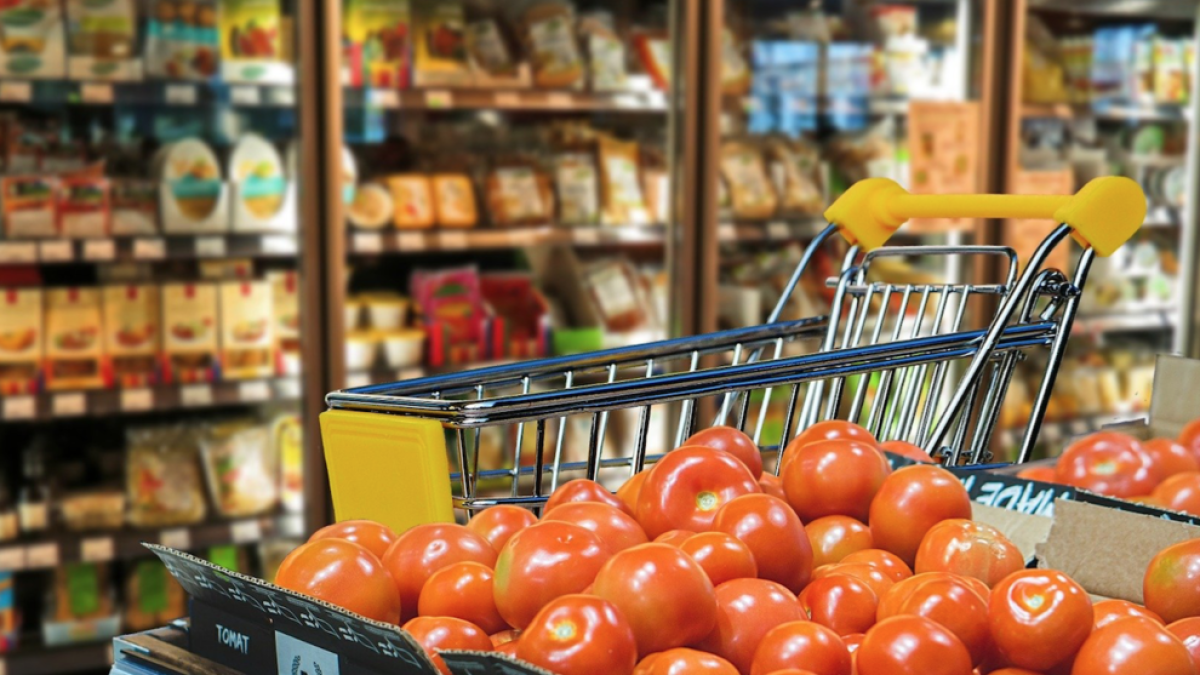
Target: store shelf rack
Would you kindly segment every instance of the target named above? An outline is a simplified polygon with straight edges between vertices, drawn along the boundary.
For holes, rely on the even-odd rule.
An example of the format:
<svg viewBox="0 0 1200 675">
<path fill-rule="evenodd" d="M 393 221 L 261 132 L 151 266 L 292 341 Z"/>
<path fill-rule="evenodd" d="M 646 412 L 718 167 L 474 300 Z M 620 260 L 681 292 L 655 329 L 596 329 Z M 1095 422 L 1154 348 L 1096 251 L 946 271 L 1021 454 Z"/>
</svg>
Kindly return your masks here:
<svg viewBox="0 0 1200 675">
<path fill-rule="evenodd" d="M 225 235 L 183 236 L 176 235 L 83 239 L 75 240 L 57 239 L 38 241 L 0 241 L 0 264 L 36 264 L 153 262 L 169 260 L 240 258 L 293 258 L 298 252 L 298 239 L 292 234 L 230 234 Z"/>
<path fill-rule="evenodd" d="M 188 81 L 100 82 L 66 80 L 23 80 L 6 78 L 0 85 L 0 103 L 47 105 L 116 106 L 173 106 L 184 107 L 222 105 L 234 107 L 258 107 L 293 108 L 296 104 L 296 89 L 291 85 L 230 84 L 219 81 L 192 82 Z"/>
</svg>

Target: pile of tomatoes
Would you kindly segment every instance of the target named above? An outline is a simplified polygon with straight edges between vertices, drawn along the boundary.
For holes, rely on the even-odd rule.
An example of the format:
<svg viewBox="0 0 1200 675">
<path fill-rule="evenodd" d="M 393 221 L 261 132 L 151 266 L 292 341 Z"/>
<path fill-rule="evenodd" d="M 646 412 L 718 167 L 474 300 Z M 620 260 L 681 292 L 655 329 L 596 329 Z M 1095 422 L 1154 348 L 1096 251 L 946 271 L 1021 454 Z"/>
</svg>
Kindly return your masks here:
<svg viewBox="0 0 1200 675">
<path fill-rule="evenodd" d="M 1100 494 L 1200 516 L 1200 418 L 1185 426 L 1177 439 L 1157 438 L 1142 442 L 1126 434 L 1110 431 L 1094 433 L 1071 444 L 1053 466 L 1032 467 L 1019 472 L 1018 477 L 1073 486 Z"/>
<path fill-rule="evenodd" d="M 961 482 L 914 446 L 892 441 L 881 446 L 920 462 L 893 471 L 875 439 L 865 429 L 846 422 L 821 422 L 801 433 L 784 451 L 779 476 L 764 472 L 760 452 L 751 439 L 733 428 L 717 427 L 700 432 L 613 493 L 583 478 L 563 484 L 549 497 L 541 517 L 517 506 L 496 506 L 479 512 L 466 524 L 424 524 L 397 535 L 378 523 L 351 520 L 324 528 L 286 558 L 276 577 L 278 585 L 331 602 L 371 619 L 397 624 L 414 637 L 444 673 L 440 650 L 499 651 L 561 675 L 1037 675 L 1095 674 L 1200 675 L 1200 539 L 1162 551 L 1145 573 L 1145 607 L 1116 599 L 1094 603 L 1084 589 L 1061 572 L 1026 568 L 1023 555 L 1000 531 L 971 519 L 971 502 Z"/>
</svg>

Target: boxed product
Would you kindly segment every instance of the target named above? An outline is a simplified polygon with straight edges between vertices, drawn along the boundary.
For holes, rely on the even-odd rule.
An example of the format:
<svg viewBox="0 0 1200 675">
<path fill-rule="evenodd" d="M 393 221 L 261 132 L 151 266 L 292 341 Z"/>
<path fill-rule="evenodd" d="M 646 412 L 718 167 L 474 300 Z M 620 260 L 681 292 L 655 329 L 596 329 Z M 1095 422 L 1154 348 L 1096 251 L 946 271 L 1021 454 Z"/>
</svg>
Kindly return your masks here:
<svg viewBox="0 0 1200 675">
<path fill-rule="evenodd" d="M 150 77 L 173 79 L 209 79 L 217 74 L 221 49 L 220 36 L 217 25 L 217 0 L 152 0 L 147 16 L 145 38 L 145 70 Z"/>
<path fill-rule="evenodd" d="M 455 227 L 462 228 L 475 226 L 478 220 L 474 191 L 470 178 L 464 174 L 434 174 L 432 178 L 432 188 L 437 224 L 443 227 Z"/>
<path fill-rule="evenodd" d="M 429 360 L 432 365 L 455 364 L 479 360 L 486 352 L 488 322 L 481 295 L 479 273 L 474 267 L 433 271 L 415 271 L 410 284 L 415 302 L 424 316 L 429 335 Z"/>
<path fill-rule="evenodd" d="M 295 375 L 301 371 L 300 312 L 300 297 L 297 272 L 289 271 L 271 271 L 267 277 L 272 289 L 272 302 L 273 328 L 278 346 L 279 356 L 277 366 L 278 373 L 282 375 Z"/>
<path fill-rule="evenodd" d="M 116 530 L 124 525 L 126 497 L 122 491 L 102 489 L 64 495 L 59 503 L 62 519 L 67 529 L 78 532 L 96 530 Z"/>
<path fill-rule="evenodd" d="M 492 345 L 490 356 L 495 359 L 528 358 L 546 355 L 548 349 L 549 323 L 549 309 L 546 301 L 537 290 L 530 275 L 522 273 L 494 273 L 480 276 L 481 294 L 495 318 L 492 330 Z"/>
<path fill-rule="evenodd" d="M 64 177 L 59 183 L 58 202 L 59 231 L 62 236 L 70 238 L 101 238 L 109 235 L 111 213 L 110 186 L 108 180 L 102 177 L 80 177 Z"/>
<path fill-rule="evenodd" d="M 138 17 L 136 0 L 112 0 L 108 1 L 84 0 L 67 0 L 68 64 L 69 76 L 74 79 L 109 80 L 140 80 L 142 76 L 142 62 L 136 55 Z"/>
<path fill-rule="evenodd" d="M 289 64 L 284 62 L 290 56 L 284 53 L 284 33 L 289 29 L 283 20 L 279 0 L 220 0 L 218 16 L 221 51 L 221 67 L 223 78 L 230 82 L 273 82 L 290 83 L 293 77 Z"/>
<path fill-rule="evenodd" d="M 164 376 L 168 381 L 187 383 L 211 381 L 214 377 L 219 343 L 218 330 L 218 299 L 216 286 L 209 283 L 176 283 L 163 285 L 161 290 L 162 304 L 162 352 Z"/>
<path fill-rule="evenodd" d="M 0 5 L 0 72 L 5 77 L 30 79 L 61 78 L 66 74 L 64 32 L 64 19 L 59 3 L 42 0 L 10 0 Z"/>
<path fill-rule="evenodd" d="M 416 87 L 439 86 L 458 86 L 471 84 L 472 76 L 468 62 L 465 36 L 466 26 L 464 3 L 460 0 L 417 0 L 415 7 L 413 59 L 413 80 Z"/>
<path fill-rule="evenodd" d="M 122 387 L 143 387 L 157 382 L 158 366 L 157 360 L 161 336 L 159 321 L 161 306 L 158 286 L 152 284 L 140 285 L 108 286 L 103 291 L 105 338 L 105 349 L 115 384 Z"/>
<path fill-rule="evenodd" d="M 229 161 L 229 179 L 233 185 L 234 215 L 233 225 L 235 229 L 256 231 L 277 230 L 295 230 L 295 219 L 291 209 L 284 211 L 285 205 L 290 206 L 288 180 L 285 175 L 283 161 L 273 144 L 258 134 L 248 133 L 241 136 L 234 148 Z"/>
<path fill-rule="evenodd" d="M 272 303 L 273 287 L 269 281 L 228 281 L 220 284 L 220 339 L 222 376 L 228 379 L 251 379 L 271 376 L 275 370 L 274 354 L 275 342 Z"/>
<path fill-rule="evenodd" d="M 162 228 L 164 233 L 200 233 L 226 231 L 229 226 L 227 194 L 220 166 L 213 150 L 201 139 L 187 138 L 160 149 L 154 160 L 161 181 L 160 200 L 163 215 Z"/>
<path fill-rule="evenodd" d="M 394 205 L 393 221 L 395 226 L 402 229 L 417 228 L 421 229 L 430 228 L 435 224 L 435 216 L 432 189 L 428 176 L 421 174 L 400 174 L 388 178 L 387 182 L 391 191 L 392 201 Z"/>
<path fill-rule="evenodd" d="M 125 630 L 137 632 L 162 626 L 185 615 L 187 611 L 186 595 L 182 587 L 167 571 L 160 561 L 152 559 L 143 559 L 134 562 L 126 576 L 124 618 Z"/>
<path fill-rule="evenodd" d="M 43 353 L 43 292 L 36 288 L 1 288 L 0 293 L 0 394 L 23 394 L 35 391 L 38 385 Z"/>
<path fill-rule="evenodd" d="M 553 89 L 579 89 L 584 83 L 585 71 L 576 36 L 574 10 L 572 4 L 561 0 L 536 0 L 528 5 L 521 16 L 521 24 L 533 69 L 534 85 L 540 88 Z"/>
<path fill-rule="evenodd" d="M 206 511 L 202 480 L 198 463 L 197 450 L 201 433 L 200 427 L 170 426 L 130 428 L 127 433 L 126 468 L 126 489 L 129 507 L 128 518 L 130 524 L 136 527 L 169 527 L 193 524 L 204 519 Z"/>
<path fill-rule="evenodd" d="M 101 563 L 68 563 L 55 568 L 53 589 L 42 617 L 43 641 L 48 647 L 110 639 L 120 633 L 120 613 L 116 598 L 116 593 L 108 565 Z"/>
<path fill-rule="evenodd" d="M 52 390 L 96 388 L 106 386 L 108 380 L 102 366 L 104 352 L 103 337 L 103 318 L 100 292 L 93 288 L 52 288 L 46 292 L 45 340 L 46 388 Z"/>
<path fill-rule="evenodd" d="M 158 191 L 153 182 L 139 179 L 112 179 L 111 184 L 111 231 L 114 236 L 152 235 L 158 232 Z"/>
<path fill-rule="evenodd" d="M 201 442 L 201 456 L 209 489 L 210 498 L 217 512 L 223 517 L 246 517 L 266 512 L 278 503 L 278 457 L 270 440 L 270 428 L 252 421 L 241 420 L 226 422 L 215 426 Z"/>
<path fill-rule="evenodd" d="M 411 22 L 410 0 L 343 0 L 344 56 L 349 86 L 400 89 L 408 88 L 411 53 Z"/>
<path fill-rule="evenodd" d="M 26 238 L 46 238 L 58 236 L 57 207 L 59 184 L 58 179 L 50 176 L 11 176 L 0 179 L 0 207 L 2 207 L 5 236 L 13 239 Z"/>
</svg>

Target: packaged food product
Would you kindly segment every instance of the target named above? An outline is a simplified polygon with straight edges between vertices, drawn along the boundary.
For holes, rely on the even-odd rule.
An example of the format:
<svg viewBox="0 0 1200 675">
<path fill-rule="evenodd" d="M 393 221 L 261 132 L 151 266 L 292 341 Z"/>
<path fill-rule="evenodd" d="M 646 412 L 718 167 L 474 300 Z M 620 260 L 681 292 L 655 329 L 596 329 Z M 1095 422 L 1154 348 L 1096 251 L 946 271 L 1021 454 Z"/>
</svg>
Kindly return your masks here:
<svg viewBox="0 0 1200 675">
<path fill-rule="evenodd" d="M 282 159 L 275 147 L 263 137 L 257 134 L 250 133 L 241 136 L 234 148 L 229 161 L 229 176 L 231 181 L 238 185 L 238 197 L 249 213 L 257 218 L 268 218 L 280 210 L 287 186 Z"/>
<path fill-rule="evenodd" d="M 625 46 L 613 29 L 610 16 L 594 14 L 580 20 L 579 30 L 588 58 L 588 71 L 592 91 L 617 91 L 625 89 L 628 83 L 627 76 Z"/>
<path fill-rule="evenodd" d="M 386 182 L 391 190 L 394 207 L 393 221 L 396 227 L 404 229 L 433 227 L 435 219 L 432 191 L 429 178 L 422 174 L 400 174 L 388 178 Z"/>
<path fill-rule="evenodd" d="M 124 522 L 126 497 L 120 490 L 99 490 L 65 495 L 60 502 L 60 508 L 66 527 L 73 531 L 81 531 L 115 529 L 121 528 Z"/>
<path fill-rule="evenodd" d="M 222 189 L 221 170 L 215 154 L 204 141 L 197 139 L 185 139 L 170 145 L 161 156 L 161 179 L 167 183 L 180 213 L 189 220 L 201 220 L 209 216 L 216 206 Z"/>
<path fill-rule="evenodd" d="M 395 208 L 391 193 L 383 186 L 377 183 L 367 183 L 357 187 L 353 202 L 347 207 L 347 218 L 354 226 L 366 229 L 382 229 L 392 220 Z"/>
<path fill-rule="evenodd" d="M 106 563 L 68 563 L 55 568 L 52 611 L 43 619 L 45 624 L 89 621 L 109 617 L 116 612 L 115 592 L 111 580 L 111 571 Z M 69 634 L 59 637 L 51 631 L 45 631 L 44 639 L 48 645 L 68 643 L 74 641 Z"/>
<path fill-rule="evenodd" d="M 417 87 L 462 85 L 469 84 L 471 80 L 465 41 L 466 25 L 463 2 L 459 0 L 418 0 L 415 9 L 413 76 L 414 83 Z"/>
<path fill-rule="evenodd" d="M 350 85 L 356 87 L 407 88 L 409 81 L 411 12 L 409 0 L 344 0 L 343 9 L 344 57 Z"/>
<path fill-rule="evenodd" d="M 490 84 L 497 80 L 510 79 L 517 75 L 518 67 L 511 48 L 497 20 L 489 17 L 470 22 L 466 27 L 465 36 L 465 44 L 469 60 L 478 80 L 483 80 Z"/>
<path fill-rule="evenodd" d="M 217 74 L 221 50 L 220 33 L 217 26 L 217 0 L 153 0 L 148 11 L 145 36 L 146 72 L 152 77 L 175 79 L 207 79 Z"/>
<path fill-rule="evenodd" d="M 209 283 L 174 283 L 162 285 L 162 345 L 165 375 L 170 381 L 189 383 L 210 381 L 213 377 L 219 345 L 218 328 L 218 297 L 216 285 Z"/>
<path fill-rule="evenodd" d="M 252 260 L 240 258 L 230 258 L 215 260 L 202 260 L 199 264 L 201 279 L 211 280 L 250 279 L 254 277 L 254 265 Z"/>
<path fill-rule="evenodd" d="M 1186 100 L 1188 72 L 1185 68 L 1184 57 L 1184 41 L 1156 35 L 1153 42 L 1154 50 L 1154 99 L 1160 103 L 1177 103 Z"/>
<path fill-rule="evenodd" d="M 161 332 L 159 321 L 161 303 L 157 284 L 108 286 L 103 289 L 104 322 L 105 330 L 105 350 L 115 383 L 122 387 L 143 387 L 157 382 L 157 360 Z"/>
<path fill-rule="evenodd" d="M 158 194 L 156 186 L 150 181 L 134 179 L 112 179 L 111 184 L 111 231 L 114 236 L 127 236 L 152 235 L 158 232 Z"/>
<path fill-rule="evenodd" d="M 360 296 L 362 302 L 366 307 L 371 327 L 377 330 L 393 330 L 401 328 L 406 323 L 409 304 L 409 300 L 398 294 L 390 293 L 373 293 Z"/>
<path fill-rule="evenodd" d="M 3 209 L 5 234 L 9 238 L 45 238 L 57 236 L 57 203 L 59 188 L 59 179 L 49 176 L 10 176 L 0 179 L 0 205 Z"/>
<path fill-rule="evenodd" d="M 0 653 L 7 653 L 15 650 L 18 646 L 21 627 L 21 616 L 16 604 L 15 593 L 15 580 L 12 572 L 0 573 Z"/>
<path fill-rule="evenodd" d="M 279 485 L 280 500 L 284 509 L 290 512 L 302 511 L 304 502 L 303 449 L 303 429 L 300 418 L 296 414 L 285 413 L 276 417 L 272 424 L 272 443 L 279 459 L 280 470 Z"/>
<path fill-rule="evenodd" d="M 449 344 L 465 344 L 476 343 L 480 340 L 483 330 L 482 321 L 483 309 L 478 270 L 472 267 L 431 271 L 419 271 L 414 273 L 410 285 L 415 300 L 425 318 L 427 324 L 433 326 Z"/>
<path fill-rule="evenodd" d="M 389 368 L 400 369 L 418 366 L 422 363 L 425 337 L 425 331 L 420 329 L 398 329 L 380 331 L 380 339 L 386 360 Z"/>
<path fill-rule="evenodd" d="M 535 168 L 527 163 L 514 163 L 493 169 L 487 176 L 486 187 L 488 210 L 493 223 L 500 225 L 535 224 L 545 223 L 551 218 L 553 211 L 553 201 L 549 191 L 548 179 Z"/>
<path fill-rule="evenodd" d="M 58 193 L 59 201 L 58 205 L 59 229 L 62 236 L 72 238 L 98 238 L 108 236 L 111 211 L 109 182 L 103 178 L 79 177 L 68 177 L 61 180 Z"/>
<path fill-rule="evenodd" d="M 639 150 L 636 142 L 619 140 L 602 134 L 597 140 L 602 204 L 602 221 L 608 225 L 647 224 L 650 220 L 640 182 Z"/>
<path fill-rule="evenodd" d="M 279 0 L 220 0 L 218 13 L 223 59 L 235 61 L 256 63 L 278 61 L 288 56 L 283 53 L 282 18 Z M 247 68 L 238 72 L 247 79 L 258 79 Z"/>
<path fill-rule="evenodd" d="M 665 169 L 652 168 L 642 171 L 643 190 L 650 220 L 654 223 L 666 223 L 670 221 L 670 186 L 669 177 Z"/>
<path fill-rule="evenodd" d="M 599 187 L 594 155 L 584 152 L 566 152 L 555 156 L 555 179 L 559 208 L 559 221 L 564 224 L 573 225 L 596 224 L 599 220 Z"/>
<path fill-rule="evenodd" d="M 222 376 L 227 379 L 246 379 L 268 377 L 274 373 L 274 351 L 275 339 L 273 327 L 274 321 L 272 306 L 273 289 L 271 283 L 264 281 L 229 281 L 220 283 L 221 341 L 221 356 Z"/>
<path fill-rule="evenodd" d="M 761 152 L 757 148 L 742 142 L 731 141 L 721 144 L 720 172 L 730 188 L 733 211 L 736 218 L 761 219 L 769 217 L 775 213 L 778 201 L 765 170 Z"/>
<path fill-rule="evenodd" d="M 780 197 L 780 206 L 782 210 L 793 213 L 806 214 L 817 214 L 824 210 L 825 202 L 819 149 L 808 143 L 798 140 L 790 142 L 782 139 L 776 139 L 768 144 L 768 153 L 771 160 L 772 175 Z"/>
<path fill-rule="evenodd" d="M 732 31 L 727 27 L 722 30 L 721 41 L 721 81 L 722 93 L 726 95 L 743 95 L 749 90 L 751 72 L 743 52 L 743 45 Z"/>
<path fill-rule="evenodd" d="M 159 560 L 151 558 L 134 562 L 125 579 L 124 631 L 142 631 L 161 626 L 187 614 L 187 597 L 183 588 L 167 571 L 165 567 Z"/>
<path fill-rule="evenodd" d="M 114 0 L 107 2 L 96 2 L 92 0 L 68 0 L 66 4 L 68 23 L 68 70 L 70 78 L 114 80 L 136 80 L 142 77 L 141 60 L 136 58 L 135 51 L 138 24 L 136 3 L 132 0 Z"/>
<path fill-rule="evenodd" d="M 579 88 L 583 85 L 584 69 L 576 40 L 574 9 L 570 3 L 560 0 L 536 0 L 525 9 L 521 21 L 533 66 L 534 82 L 538 88 Z"/>
<path fill-rule="evenodd" d="M 464 174 L 435 174 L 432 178 L 432 186 L 437 224 L 443 227 L 472 227 L 477 224 L 478 218 L 473 187 L 470 178 Z"/>
<path fill-rule="evenodd" d="M 3 29 L 0 33 L 0 76 L 16 78 L 62 78 L 65 74 L 64 20 L 59 3 L 40 0 L 9 0 L 0 7 L 0 25 Z"/>
<path fill-rule="evenodd" d="M 42 157 L 45 152 L 48 139 L 46 135 L 38 130 L 26 127 L 22 122 L 15 119 L 6 120 L 3 137 L 4 153 L 4 163 L 6 172 L 11 175 L 31 174 L 40 171 L 41 167 Z"/>
<path fill-rule="evenodd" d="M 584 272 L 583 282 L 606 331 L 613 332 L 627 332 L 641 327 L 647 322 L 646 305 L 643 299 L 637 274 L 630 264 L 626 260 L 615 259 L 598 262 L 587 267 Z"/>
<path fill-rule="evenodd" d="M 274 507 L 278 502 L 279 460 L 271 440 L 270 428 L 250 420 L 224 422 L 214 427 L 201 442 L 202 457 L 211 499 L 218 513 L 226 517 L 243 517 L 260 514 Z"/>
<path fill-rule="evenodd" d="M 51 390 L 94 388 L 105 386 L 105 379 L 101 364 L 103 353 L 103 323 L 100 294 L 97 289 L 71 287 L 49 289 L 46 294 L 46 387 Z"/>
<path fill-rule="evenodd" d="M 361 321 L 363 306 L 362 302 L 353 298 L 345 300 L 344 307 L 344 330 L 351 331 L 359 328 Z"/>
<path fill-rule="evenodd" d="M 197 454 L 200 431 L 198 427 L 167 426 L 131 427 L 127 433 L 126 470 L 126 488 L 129 506 L 128 518 L 130 524 L 136 527 L 166 527 L 193 524 L 202 520 L 207 512 Z"/>
<path fill-rule="evenodd" d="M 672 76 L 671 65 L 672 61 L 671 44 L 665 33 L 655 32 L 651 33 L 640 33 L 634 36 L 634 48 L 643 69 L 650 76 L 656 87 L 662 90 L 669 89 Z"/>
<path fill-rule="evenodd" d="M 0 394 L 19 394 L 30 393 L 36 389 L 43 355 L 43 295 L 41 290 L 36 288 L 10 288 L 0 288 Z"/>
<path fill-rule="evenodd" d="M 358 330 L 347 332 L 345 344 L 345 366 L 348 371 L 355 372 L 361 372 L 369 370 L 374 366 L 377 357 L 379 343 L 376 335 L 372 331 Z"/>
<path fill-rule="evenodd" d="M 267 277 L 272 289 L 272 302 L 273 328 L 280 355 L 278 373 L 286 375 L 295 375 L 301 371 L 300 352 L 300 297 L 297 272 L 290 270 L 269 272 Z"/>
</svg>

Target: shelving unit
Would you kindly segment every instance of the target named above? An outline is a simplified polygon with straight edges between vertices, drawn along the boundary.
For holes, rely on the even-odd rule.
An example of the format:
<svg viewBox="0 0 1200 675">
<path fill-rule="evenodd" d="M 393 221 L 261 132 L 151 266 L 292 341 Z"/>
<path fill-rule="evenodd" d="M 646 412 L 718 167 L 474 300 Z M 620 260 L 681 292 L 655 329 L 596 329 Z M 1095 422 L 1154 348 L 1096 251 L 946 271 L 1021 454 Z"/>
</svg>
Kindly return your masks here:
<svg viewBox="0 0 1200 675">
<path fill-rule="evenodd" d="M 16 264 L 121 263 L 211 259 L 266 258 L 295 259 L 299 243 L 295 235 L 228 234 L 230 235 L 121 237 L 75 240 L 56 239 L 37 241 L 0 241 L 0 265 Z"/>
</svg>

